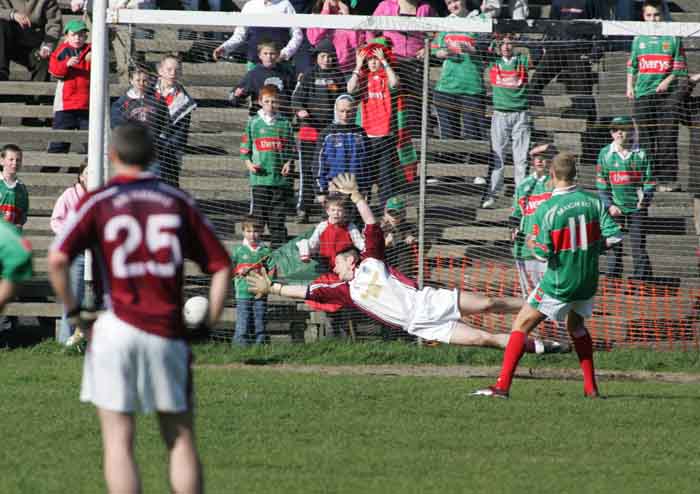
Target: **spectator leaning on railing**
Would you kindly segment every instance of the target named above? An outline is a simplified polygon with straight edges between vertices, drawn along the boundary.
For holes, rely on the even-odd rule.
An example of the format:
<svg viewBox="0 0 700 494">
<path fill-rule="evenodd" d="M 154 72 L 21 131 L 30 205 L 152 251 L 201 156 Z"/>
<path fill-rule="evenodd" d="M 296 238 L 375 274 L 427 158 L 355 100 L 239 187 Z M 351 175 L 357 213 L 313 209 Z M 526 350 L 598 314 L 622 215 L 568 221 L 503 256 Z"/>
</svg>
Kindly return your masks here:
<svg viewBox="0 0 700 494">
<path fill-rule="evenodd" d="M 31 73 L 33 81 L 43 82 L 48 81 L 48 60 L 61 35 L 62 25 L 62 16 L 56 0 L 0 0 L 0 81 L 9 80 L 9 69 L 11 60 L 26 67 Z"/>
</svg>

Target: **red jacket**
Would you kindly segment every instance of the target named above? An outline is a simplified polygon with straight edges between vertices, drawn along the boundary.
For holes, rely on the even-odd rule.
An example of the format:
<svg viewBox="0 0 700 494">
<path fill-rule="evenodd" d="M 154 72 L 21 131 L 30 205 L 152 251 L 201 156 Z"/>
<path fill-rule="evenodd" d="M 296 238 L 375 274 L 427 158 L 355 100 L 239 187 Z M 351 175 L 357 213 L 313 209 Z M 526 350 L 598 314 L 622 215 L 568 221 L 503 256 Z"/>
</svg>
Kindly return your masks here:
<svg viewBox="0 0 700 494">
<path fill-rule="evenodd" d="M 89 94 L 91 61 L 85 58 L 91 51 L 91 44 L 87 43 L 80 49 L 72 48 L 67 42 L 63 42 L 51 54 L 49 65 L 49 72 L 58 79 L 54 101 L 54 111 L 79 110 L 89 110 Z M 68 67 L 67 62 L 72 56 L 78 56 L 80 60 L 78 64 Z"/>
</svg>

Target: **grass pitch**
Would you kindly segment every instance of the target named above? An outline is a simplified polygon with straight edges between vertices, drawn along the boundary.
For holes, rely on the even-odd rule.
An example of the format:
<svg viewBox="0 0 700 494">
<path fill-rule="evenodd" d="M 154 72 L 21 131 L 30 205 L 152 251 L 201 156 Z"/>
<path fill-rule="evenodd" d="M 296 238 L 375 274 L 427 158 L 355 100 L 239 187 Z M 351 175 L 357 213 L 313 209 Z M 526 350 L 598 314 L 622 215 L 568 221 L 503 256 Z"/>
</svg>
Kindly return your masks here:
<svg viewBox="0 0 700 494">
<path fill-rule="evenodd" d="M 468 397 L 470 390 L 492 383 L 492 378 L 304 374 L 266 370 L 268 366 L 235 368 L 223 364 L 236 361 L 345 364 L 349 352 L 357 362 L 384 363 L 385 346 L 310 345 L 237 351 L 222 346 L 197 348 L 199 367 L 195 370 L 198 410 L 197 429 L 208 493 L 365 493 L 568 492 L 695 492 L 700 478 L 698 463 L 700 456 L 700 385 L 605 380 L 601 385 L 609 400 L 584 401 L 580 381 L 516 379 L 510 401 Z M 93 407 L 77 402 L 82 359 L 65 354 L 49 343 L 31 349 L 0 352 L 0 387 L 3 391 L 0 427 L 0 493 L 103 493 L 100 438 Z M 137 449 L 145 492 L 167 492 L 165 456 L 152 416 L 139 419 Z M 461 352 L 417 349 L 397 350 L 403 363 L 443 365 L 457 358 L 488 364 L 500 362 L 500 351 Z M 664 354 L 613 352 L 600 355 L 601 367 L 630 369 L 660 365 Z M 666 368 L 695 372 L 696 354 L 667 354 Z M 524 368 L 550 365 L 576 368 L 576 358 L 570 355 L 549 359 L 528 359 Z"/>
</svg>

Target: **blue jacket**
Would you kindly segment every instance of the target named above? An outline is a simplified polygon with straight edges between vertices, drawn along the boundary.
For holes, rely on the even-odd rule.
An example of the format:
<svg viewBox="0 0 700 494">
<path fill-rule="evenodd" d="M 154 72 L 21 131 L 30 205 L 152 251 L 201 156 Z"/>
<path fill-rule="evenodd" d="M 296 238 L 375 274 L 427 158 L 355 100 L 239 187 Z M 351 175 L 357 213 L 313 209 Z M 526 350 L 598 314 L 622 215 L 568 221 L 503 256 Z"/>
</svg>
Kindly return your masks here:
<svg viewBox="0 0 700 494">
<path fill-rule="evenodd" d="M 314 175 L 317 194 L 324 195 L 328 193 L 328 183 L 336 176 L 341 173 L 351 173 L 356 175 L 360 189 L 363 192 L 369 180 L 368 174 L 367 151 L 367 136 L 364 129 L 354 124 L 340 124 L 334 123 L 327 127 L 320 135 L 317 147 L 316 155 L 318 159 L 314 161 Z"/>
</svg>

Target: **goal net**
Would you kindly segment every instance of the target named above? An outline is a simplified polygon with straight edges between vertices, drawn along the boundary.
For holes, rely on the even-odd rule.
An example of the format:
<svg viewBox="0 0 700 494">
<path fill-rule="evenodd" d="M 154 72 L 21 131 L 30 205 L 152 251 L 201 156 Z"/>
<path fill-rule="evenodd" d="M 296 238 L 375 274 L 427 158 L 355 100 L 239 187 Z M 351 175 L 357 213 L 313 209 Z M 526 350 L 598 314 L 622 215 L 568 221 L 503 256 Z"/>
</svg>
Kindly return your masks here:
<svg viewBox="0 0 700 494">
<path fill-rule="evenodd" d="M 363 241 L 349 225 L 362 229 L 361 219 L 347 202 L 342 221 L 333 210 L 338 204 L 328 185 L 337 172 L 354 172 L 385 232 L 388 263 L 425 285 L 485 293 L 490 296 L 526 296 L 536 272 L 526 242 L 536 208 L 552 193 L 547 167 L 556 151 L 576 154 L 579 185 L 600 197 L 624 230 L 624 244 L 600 256 L 600 282 L 589 327 L 599 348 L 646 345 L 663 348 L 697 348 L 699 299 L 696 221 L 698 110 L 691 75 L 698 69 L 694 24 L 586 22 L 495 23 L 485 18 L 396 18 L 337 15 L 257 15 L 121 10 L 108 12 L 110 39 L 127 48 L 116 51 L 110 81 L 112 123 L 133 118 L 145 120 L 158 136 L 159 152 L 152 170 L 193 195 L 243 267 L 237 275 L 260 260 L 241 247 L 251 214 L 262 227 L 262 242 L 271 248 L 262 261 L 283 282 L 306 284 L 332 269 L 334 252 Z M 268 302 L 268 324 L 273 333 L 293 325 L 298 339 L 314 320 L 324 334 L 337 332 L 357 338 L 403 338 L 407 334 L 379 324 L 358 313 L 340 311 L 323 321 L 303 306 L 271 298 Z M 465 319 L 470 325 L 493 332 L 509 331 L 511 315 L 476 315 Z M 538 331 L 549 340 L 567 338 L 562 328 L 547 322 Z M 188 268 L 188 294 L 202 293 L 205 280 Z M 232 338 L 238 301 L 217 336 Z"/>
</svg>

